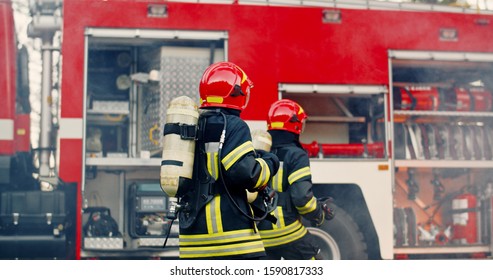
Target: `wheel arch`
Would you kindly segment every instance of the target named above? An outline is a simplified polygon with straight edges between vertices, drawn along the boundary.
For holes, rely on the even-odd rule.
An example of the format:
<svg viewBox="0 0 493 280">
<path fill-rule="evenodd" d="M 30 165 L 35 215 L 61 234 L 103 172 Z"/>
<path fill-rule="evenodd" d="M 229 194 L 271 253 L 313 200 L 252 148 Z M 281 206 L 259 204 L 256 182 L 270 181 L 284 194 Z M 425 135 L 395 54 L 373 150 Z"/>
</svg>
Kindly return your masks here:
<svg viewBox="0 0 493 280">
<path fill-rule="evenodd" d="M 378 260 L 382 259 L 380 252 L 380 245 L 378 236 L 371 216 L 363 194 L 360 187 L 355 184 L 314 184 L 313 189 L 314 195 L 317 197 L 331 196 L 334 200 L 334 204 L 341 208 L 351 216 L 354 221 L 358 226 L 364 237 L 367 247 L 368 258 L 371 259 Z"/>
</svg>

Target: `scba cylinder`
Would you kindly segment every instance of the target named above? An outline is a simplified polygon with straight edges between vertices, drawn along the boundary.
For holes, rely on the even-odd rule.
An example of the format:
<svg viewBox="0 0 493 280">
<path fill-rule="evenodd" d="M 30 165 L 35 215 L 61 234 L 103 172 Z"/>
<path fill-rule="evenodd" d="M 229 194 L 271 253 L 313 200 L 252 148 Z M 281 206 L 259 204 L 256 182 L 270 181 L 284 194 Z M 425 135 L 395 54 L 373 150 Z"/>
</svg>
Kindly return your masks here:
<svg viewBox="0 0 493 280">
<path fill-rule="evenodd" d="M 163 133 L 163 144 L 162 159 L 160 175 L 160 182 L 162 190 L 170 197 L 175 197 L 179 191 L 179 188 L 184 188 L 191 184 L 193 173 L 196 133 L 199 114 L 197 105 L 192 99 L 186 96 L 180 96 L 170 101 L 166 114 L 166 121 Z"/>
<path fill-rule="evenodd" d="M 271 148 L 272 144 L 272 138 L 271 136 L 268 132 L 264 130 L 256 129 L 251 132 L 252 140 L 253 145 L 255 150 L 263 150 L 269 152 Z"/>
</svg>

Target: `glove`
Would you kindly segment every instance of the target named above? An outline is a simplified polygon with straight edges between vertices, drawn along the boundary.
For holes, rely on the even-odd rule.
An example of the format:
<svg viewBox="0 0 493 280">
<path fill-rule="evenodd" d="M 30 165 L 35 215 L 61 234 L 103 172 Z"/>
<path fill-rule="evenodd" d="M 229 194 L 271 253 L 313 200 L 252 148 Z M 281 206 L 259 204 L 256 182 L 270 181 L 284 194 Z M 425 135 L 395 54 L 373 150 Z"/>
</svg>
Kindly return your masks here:
<svg viewBox="0 0 493 280">
<path fill-rule="evenodd" d="M 322 207 L 322 209 L 324 213 L 324 219 L 327 220 L 331 220 L 335 217 L 335 213 L 334 209 L 330 207 L 326 204 L 323 204 Z"/>
<path fill-rule="evenodd" d="M 322 211 L 322 215 L 320 215 L 320 217 L 315 219 L 310 222 L 312 227 L 319 227 L 323 224 L 325 220 L 331 220 L 335 217 L 335 213 L 334 209 L 329 206 L 329 203 L 333 201 L 333 199 L 329 197 L 326 198 L 318 199 L 317 200 L 317 201 L 320 206 Z"/>
<path fill-rule="evenodd" d="M 318 199 L 324 214 L 324 219 L 327 220 L 332 220 L 335 216 L 335 210 L 328 205 L 333 202 L 333 198 L 329 197 L 325 197 L 327 198 L 322 198 Z"/>
</svg>

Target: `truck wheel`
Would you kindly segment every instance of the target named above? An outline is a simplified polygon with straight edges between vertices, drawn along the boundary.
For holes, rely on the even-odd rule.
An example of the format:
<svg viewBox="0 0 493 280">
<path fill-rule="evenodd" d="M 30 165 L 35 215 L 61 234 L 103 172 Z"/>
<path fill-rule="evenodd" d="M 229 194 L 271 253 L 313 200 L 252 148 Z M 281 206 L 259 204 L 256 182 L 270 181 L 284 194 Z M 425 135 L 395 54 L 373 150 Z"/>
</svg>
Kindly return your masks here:
<svg viewBox="0 0 493 280">
<path fill-rule="evenodd" d="M 358 225 L 353 220 L 350 215 L 340 208 L 333 204 L 329 205 L 334 209 L 336 214 L 334 219 L 324 222 L 320 228 L 310 227 L 306 221 L 303 221 L 319 246 L 321 250 L 318 257 L 321 259 L 332 260 L 336 260 L 340 259 L 347 260 L 361 260 L 368 259 L 367 246 L 364 240 L 363 235 L 359 229 Z"/>
</svg>

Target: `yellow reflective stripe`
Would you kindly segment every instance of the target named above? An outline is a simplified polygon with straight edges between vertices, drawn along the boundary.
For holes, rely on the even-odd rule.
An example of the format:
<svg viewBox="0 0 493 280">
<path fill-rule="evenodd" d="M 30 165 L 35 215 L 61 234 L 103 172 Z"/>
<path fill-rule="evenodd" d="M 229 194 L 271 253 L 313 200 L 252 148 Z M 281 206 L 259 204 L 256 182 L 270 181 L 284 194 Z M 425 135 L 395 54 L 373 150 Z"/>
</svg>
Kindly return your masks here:
<svg viewBox="0 0 493 280">
<path fill-rule="evenodd" d="M 309 166 L 302 168 L 292 173 L 288 176 L 288 180 L 289 184 L 292 184 L 301 178 L 307 176 L 311 175 L 310 168 Z"/>
<path fill-rule="evenodd" d="M 266 239 L 278 237 L 280 236 L 287 235 L 296 231 L 303 226 L 299 220 L 297 220 L 291 224 L 280 229 L 266 230 L 260 230 L 260 234 L 262 238 L 263 239 L 268 238 Z"/>
<path fill-rule="evenodd" d="M 207 171 L 208 169 L 210 175 L 215 179 L 217 179 L 219 175 L 218 165 L 218 154 L 219 142 L 208 142 L 210 143 L 205 143 L 205 148 L 207 155 Z"/>
<path fill-rule="evenodd" d="M 311 212 L 315 210 L 317 205 L 317 203 L 315 197 L 312 197 L 304 206 L 300 207 L 296 206 L 297 211 L 298 209 L 299 214 L 303 215 Z"/>
<path fill-rule="evenodd" d="M 282 122 L 272 122 L 271 124 L 271 128 L 282 128 L 284 127 L 284 123 Z"/>
<path fill-rule="evenodd" d="M 222 224 L 222 218 L 220 208 L 220 197 L 221 196 L 217 195 L 206 205 L 206 219 L 207 229 L 209 234 L 214 233 L 219 233 L 223 231 Z"/>
<path fill-rule="evenodd" d="M 270 247 L 277 246 L 289 243 L 297 240 L 301 238 L 307 233 L 307 229 L 303 226 L 299 228 L 298 228 L 293 232 L 286 235 L 274 238 L 268 239 L 263 239 L 264 246 L 266 247 Z"/>
<path fill-rule="evenodd" d="M 267 247 L 272 247 L 290 243 L 297 240 L 301 238 L 307 233 L 307 228 L 303 228 L 298 231 L 288 236 L 286 236 L 270 240 L 264 240 L 264 246 Z"/>
<path fill-rule="evenodd" d="M 260 158 L 256 158 L 255 160 L 261 165 L 261 171 L 258 179 L 254 187 L 255 188 L 261 187 L 266 185 L 267 184 L 270 177 L 270 170 L 267 164 L 264 159 Z"/>
<path fill-rule="evenodd" d="M 212 219 L 214 218 L 213 214 L 211 210 L 211 206 L 212 200 L 211 203 L 209 203 L 207 204 L 205 209 L 206 219 L 207 232 L 209 233 L 213 233 L 214 232 L 213 228 L 212 224 L 213 225 Z"/>
<path fill-rule="evenodd" d="M 222 218 L 221 211 L 220 206 L 221 208 L 221 199 L 220 195 L 217 195 L 214 203 L 215 203 L 214 207 L 215 206 L 214 210 L 216 217 L 215 221 L 216 219 L 217 232 L 223 232 Z"/>
<path fill-rule="evenodd" d="M 285 228 L 286 227 L 285 222 L 284 216 L 283 214 L 284 212 L 282 207 L 280 205 L 279 209 L 280 207 L 278 214 L 278 222 L 281 228 Z"/>
<path fill-rule="evenodd" d="M 277 221 L 275 225 L 273 225 L 273 228 L 285 228 L 285 222 L 283 214 L 283 210 L 282 206 L 277 206 L 274 212 L 274 214 L 277 219 Z"/>
<path fill-rule="evenodd" d="M 211 175 L 214 179 L 217 179 L 219 175 L 218 172 L 218 153 L 216 152 L 212 153 L 207 153 L 207 169 Z"/>
<path fill-rule="evenodd" d="M 213 178 L 214 176 L 213 174 L 214 170 L 213 172 L 214 167 L 213 162 L 213 155 L 210 153 L 208 153 L 206 154 L 207 158 L 206 163 L 207 161 L 207 169 L 209 173 Z"/>
<path fill-rule="evenodd" d="M 226 169 L 224 170 L 228 170 L 235 162 L 239 160 L 242 156 L 251 151 L 254 151 L 253 143 L 251 141 L 247 141 L 241 145 L 236 148 L 227 155 L 222 159 L 222 163 Z"/>
<path fill-rule="evenodd" d="M 272 186 L 274 190 L 278 192 L 282 192 L 283 171 L 283 163 L 281 160 L 280 165 L 278 171 L 274 177 L 273 175 L 272 182 Z"/>
<path fill-rule="evenodd" d="M 214 257 L 236 255 L 264 252 L 264 246 L 262 240 L 258 240 L 244 243 L 224 245 L 217 245 L 198 247 L 180 247 L 180 258 L 197 258 Z"/>
<path fill-rule="evenodd" d="M 185 235 L 181 234 L 179 236 L 179 242 L 180 246 L 188 246 L 211 245 L 217 244 L 230 243 L 240 241 L 251 241 L 260 240 L 260 236 L 257 232 L 256 234 L 253 229 L 245 229 L 241 230 L 237 230 L 231 231 L 206 234 Z"/>
<path fill-rule="evenodd" d="M 209 103 L 213 103 L 222 104 L 224 99 L 223 97 L 217 96 L 209 96 L 207 97 L 206 98 L 207 102 Z"/>
</svg>

